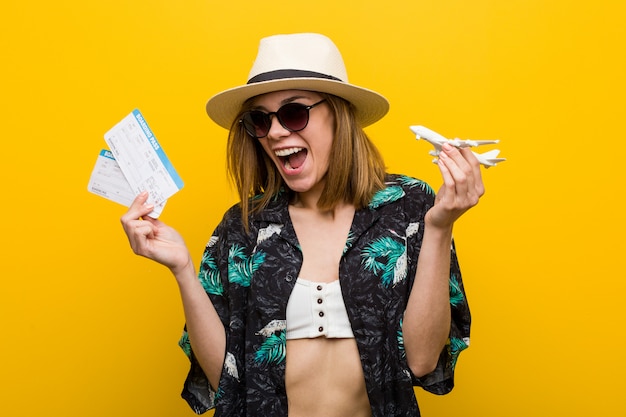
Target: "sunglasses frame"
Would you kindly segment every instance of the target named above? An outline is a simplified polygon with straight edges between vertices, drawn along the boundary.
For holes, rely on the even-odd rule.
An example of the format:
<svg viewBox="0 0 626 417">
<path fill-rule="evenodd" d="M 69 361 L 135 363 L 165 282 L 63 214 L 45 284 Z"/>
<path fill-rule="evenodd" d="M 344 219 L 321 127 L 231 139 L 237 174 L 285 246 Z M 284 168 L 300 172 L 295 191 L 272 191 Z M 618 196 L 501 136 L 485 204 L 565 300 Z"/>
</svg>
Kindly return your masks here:
<svg viewBox="0 0 626 417">
<path fill-rule="evenodd" d="M 326 99 L 323 99 L 311 105 L 306 105 L 296 102 L 287 103 L 282 106 L 275 112 L 264 112 L 260 110 L 250 110 L 243 113 L 239 121 L 248 135 L 255 139 L 260 139 L 266 137 L 270 130 L 272 122 L 271 118 L 274 114 L 282 127 L 291 132 L 297 132 L 305 129 L 308 124 L 310 117 L 310 110 L 313 108 L 326 101 Z M 306 111 L 306 121 L 303 127 L 298 129 L 290 129 L 281 118 L 279 112 L 287 106 L 295 106 L 301 106 L 304 111 Z M 256 133 L 256 127 L 254 135 L 249 129 L 248 123 L 244 121 L 245 117 L 253 112 L 257 112 L 264 115 L 268 127 L 266 133 L 259 137 Z"/>
</svg>

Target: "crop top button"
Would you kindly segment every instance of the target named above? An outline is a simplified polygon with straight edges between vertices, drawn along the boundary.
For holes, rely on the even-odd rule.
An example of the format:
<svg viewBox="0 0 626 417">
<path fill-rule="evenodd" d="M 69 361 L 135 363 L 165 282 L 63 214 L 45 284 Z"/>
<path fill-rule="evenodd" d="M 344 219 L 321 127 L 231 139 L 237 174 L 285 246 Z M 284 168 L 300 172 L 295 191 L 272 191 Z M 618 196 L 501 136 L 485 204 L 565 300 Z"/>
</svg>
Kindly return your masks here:
<svg viewBox="0 0 626 417">
<path fill-rule="evenodd" d="M 323 285 L 319 285 L 316 287 L 318 291 L 321 291 L 323 287 L 321 286 Z"/>
<path fill-rule="evenodd" d="M 320 311 L 319 314 L 320 317 L 323 317 L 324 316 L 324 312 L 322 311 Z"/>
<path fill-rule="evenodd" d="M 320 333 L 323 332 L 323 328 L 321 325 L 318 329 L 318 330 Z"/>
<path fill-rule="evenodd" d="M 317 303 L 320 304 L 324 303 L 323 302 L 323 301 L 320 297 L 318 300 L 317 298 Z"/>
</svg>

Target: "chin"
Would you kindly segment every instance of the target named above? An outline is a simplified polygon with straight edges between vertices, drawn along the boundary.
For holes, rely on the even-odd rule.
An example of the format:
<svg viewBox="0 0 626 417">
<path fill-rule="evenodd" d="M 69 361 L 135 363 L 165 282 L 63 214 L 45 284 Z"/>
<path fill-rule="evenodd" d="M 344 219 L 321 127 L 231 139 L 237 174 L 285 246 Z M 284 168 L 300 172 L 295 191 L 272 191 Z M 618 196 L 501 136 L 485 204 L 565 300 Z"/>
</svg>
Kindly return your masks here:
<svg viewBox="0 0 626 417">
<path fill-rule="evenodd" d="M 283 178 L 288 188 L 292 191 L 298 193 L 305 193 L 311 190 L 319 183 L 305 180 L 299 180 L 287 179 Z"/>
</svg>

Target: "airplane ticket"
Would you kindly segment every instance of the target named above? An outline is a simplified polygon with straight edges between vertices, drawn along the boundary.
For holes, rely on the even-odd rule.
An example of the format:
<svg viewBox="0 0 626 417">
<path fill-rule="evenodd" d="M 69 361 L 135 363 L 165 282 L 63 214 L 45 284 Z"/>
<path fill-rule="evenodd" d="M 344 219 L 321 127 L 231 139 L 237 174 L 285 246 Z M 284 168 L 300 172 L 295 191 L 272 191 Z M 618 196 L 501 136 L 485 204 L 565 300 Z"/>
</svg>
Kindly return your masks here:
<svg viewBox="0 0 626 417">
<path fill-rule="evenodd" d="M 99 195 L 128 206 L 135 196 L 144 191 L 148 191 L 149 195 L 147 202 L 155 206 L 155 211 L 150 213 L 150 217 L 158 217 L 167 199 L 180 190 L 183 186 L 183 182 L 168 158 L 139 110 L 135 109 L 112 128 L 104 134 L 104 138 L 111 151 L 103 150 L 99 156 L 88 189 Z M 128 195 L 132 196 L 129 203 Z M 122 176 L 126 182 L 121 181 Z"/>
<path fill-rule="evenodd" d="M 108 150 L 102 149 L 97 159 L 88 184 L 88 191 L 127 207 L 131 204 L 135 197 L 133 190 L 120 168 L 112 153 Z M 151 217 L 156 218 L 160 215 L 166 202 L 164 202 L 154 208 L 150 215 Z"/>
<path fill-rule="evenodd" d="M 135 109 L 105 134 L 104 138 L 135 194 L 145 191 L 149 192 L 148 202 L 157 205 L 163 202 L 183 187 L 183 182 L 170 162 L 139 110 Z"/>
</svg>

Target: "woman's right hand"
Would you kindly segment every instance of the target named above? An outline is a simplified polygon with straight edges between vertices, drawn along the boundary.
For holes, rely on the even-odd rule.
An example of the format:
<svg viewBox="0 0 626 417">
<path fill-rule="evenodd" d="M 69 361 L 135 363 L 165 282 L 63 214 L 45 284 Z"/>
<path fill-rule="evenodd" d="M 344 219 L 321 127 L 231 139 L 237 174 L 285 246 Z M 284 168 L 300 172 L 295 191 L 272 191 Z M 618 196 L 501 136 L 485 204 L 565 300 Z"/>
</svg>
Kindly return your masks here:
<svg viewBox="0 0 626 417">
<path fill-rule="evenodd" d="M 176 275 L 189 267 L 193 268 L 191 257 L 183 239 L 179 233 L 159 220 L 148 216 L 155 206 L 145 204 L 148 197 L 148 192 L 142 192 L 135 199 L 127 211 L 120 219 L 134 253 L 153 260 L 166 266 Z"/>
</svg>

